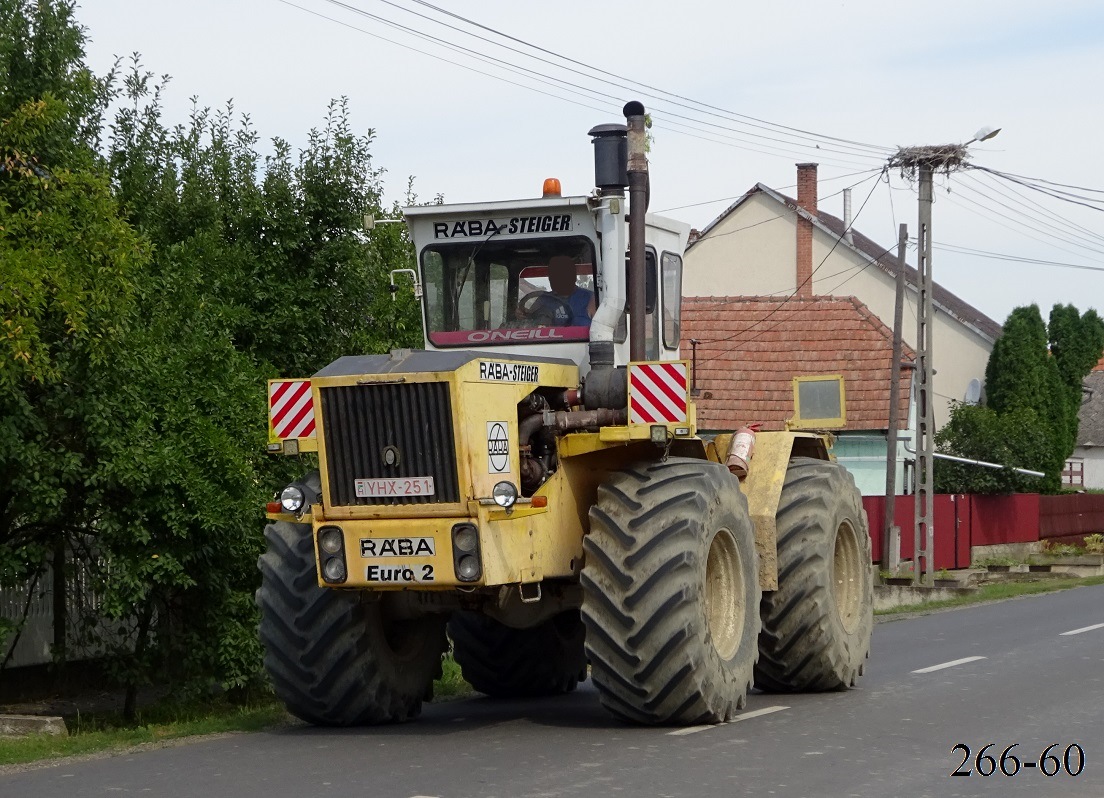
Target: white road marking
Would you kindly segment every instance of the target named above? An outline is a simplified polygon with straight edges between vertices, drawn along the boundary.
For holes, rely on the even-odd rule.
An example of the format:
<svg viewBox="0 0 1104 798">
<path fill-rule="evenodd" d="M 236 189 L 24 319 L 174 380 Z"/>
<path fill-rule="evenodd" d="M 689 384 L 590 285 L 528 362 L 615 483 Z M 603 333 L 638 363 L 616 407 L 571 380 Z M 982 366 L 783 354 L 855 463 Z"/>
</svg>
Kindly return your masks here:
<svg viewBox="0 0 1104 798">
<path fill-rule="evenodd" d="M 787 706 L 772 706 L 761 709 L 743 713 L 725 724 L 712 724 L 688 727 L 669 732 L 668 736 L 681 736 L 695 733 L 715 728 L 721 725 L 731 724 L 773 713 L 789 709 Z"/>
<path fill-rule="evenodd" d="M 986 659 L 984 656 L 971 656 L 940 664 L 935 665 L 912 671 L 913 674 L 924 674 L 940 670 L 975 661 Z"/>
<path fill-rule="evenodd" d="M 1060 633 L 1060 636 L 1067 636 L 1074 635 L 1098 629 L 1104 628 L 1104 623 L 1103 623 L 1093 625 L 1069 631 Z"/>
</svg>

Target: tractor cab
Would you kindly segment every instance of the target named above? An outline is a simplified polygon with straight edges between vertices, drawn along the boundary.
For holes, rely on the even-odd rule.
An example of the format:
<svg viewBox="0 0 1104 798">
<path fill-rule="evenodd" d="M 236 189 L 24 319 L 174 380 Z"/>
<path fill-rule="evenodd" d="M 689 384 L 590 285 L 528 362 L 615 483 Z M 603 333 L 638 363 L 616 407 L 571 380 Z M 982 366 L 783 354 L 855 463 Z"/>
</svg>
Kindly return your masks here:
<svg viewBox="0 0 1104 798">
<path fill-rule="evenodd" d="M 516 355 L 535 354 L 572 360 L 586 372 L 588 348 L 600 309 L 607 308 L 606 337 L 613 345 L 616 365 L 629 362 L 629 317 L 625 287 L 628 283 L 625 244 L 627 234 L 623 198 L 553 196 L 519 201 L 405 208 L 417 253 L 426 350 L 461 349 Z M 682 257 L 690 226 L 657 215 L 646 216 L 645 283 L 645 360 L 671 361 L 679 358 Z M 613 242 L 605 242 L 602 229 L 608 229 Z"/>
</svg>

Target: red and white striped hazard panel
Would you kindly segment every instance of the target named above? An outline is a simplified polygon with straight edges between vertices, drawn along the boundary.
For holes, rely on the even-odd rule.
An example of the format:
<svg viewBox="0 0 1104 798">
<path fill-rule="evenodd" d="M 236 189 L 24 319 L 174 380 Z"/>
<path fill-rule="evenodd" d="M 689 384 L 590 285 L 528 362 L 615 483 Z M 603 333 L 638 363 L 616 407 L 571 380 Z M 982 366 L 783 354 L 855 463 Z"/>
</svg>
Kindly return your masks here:
<svg viewBox="0 0 1104 798">
<path fill-rule="evenodd" d="M 272 380 L 269 385 L 269 410 L 270 430 L 275 439 L 315 437 L 315 420 L 311 389 L 309 380 Z"/>
<path fill-rule="evenodd" d="M 688 391 L 688 370 L 686 364 L 681 362 L 650 364 L 634 364 L 629 367 L 629 391 L 630 423 L 674 423 L 687 421 Z"/>
</svg>

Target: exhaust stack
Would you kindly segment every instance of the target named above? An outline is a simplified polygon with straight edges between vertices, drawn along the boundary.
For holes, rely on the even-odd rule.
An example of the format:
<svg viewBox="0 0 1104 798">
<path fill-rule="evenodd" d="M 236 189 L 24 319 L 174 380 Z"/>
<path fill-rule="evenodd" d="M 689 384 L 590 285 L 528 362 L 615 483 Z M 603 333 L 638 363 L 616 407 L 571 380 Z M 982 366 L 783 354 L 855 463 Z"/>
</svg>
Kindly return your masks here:
<svg viewBox="0 0 1104 798">
<path fill-rule="evenodd" d="M 598 196 L 598 224 L 601 242 L 603 268 L 601 278 L 602 297 L 591 323 L 589 351 L 590 367 L 582 391 L 583 404 L 589 410 L 604 408 L 619 410 L 627 407 L 627 369 L 615 367 L 614 333 L 628 304 L 631 322 L 630 359 L 642 360 L 644 356 L 644 311 L 646 301 L 644 275 L 644 215 L 647 203 L 647 161 L 644 155 L 645 128 L 643 104 L 631 101 L 624 108 L 627 125 L 607 124 L 594 127 L 589 131 L 594 145 L 595 180 Z M 625 188 L 630 190 L 629 242 L 625 241 Z M 627 245 L 630 253 L 629 276 L 627 280 L 622 265 Z"/>
<path fill-rule="evenodd" d="M 629 215 L 629 267 L 630 361 L 643 361 L 646 355 L 645 336 L 646 290 L 645 261 L 645 218 L 648 201 L 648 164 L 645 150 L 646 142 L 645 109 L 641 102 L 633 101 L 626 104 L 623 110 L 628 124 L 628 158 L 627 169 L 629 185 L 630 210 Z"/>
<path fill-rule="evenodd" d="M 627 126 L 620 124 L 603 124 L 589 130 L 594 148 L 595 183 L 599 197 L 598 227 L 601 238 L 601 262 L 605 265 L 600 276 L 601 300 L 592 320 L 590 331 L 589 355 L 591 374 L 604 369 L 612 370 L 615 362 L 614 333 L 626 304 L 626 291 L 623 276 L 612 267 L 624 258 L 625 236 L 621 215 L 624 211 L 624 196 L 628 182 L 627 171 Z M 588 407 L 609 406 L 592 404 L 596 389 L 591 389 L 592 400 L 586 402 Z M 594 386 L 603 381 L 602 375 L 595 375 Z"/>
</svg>

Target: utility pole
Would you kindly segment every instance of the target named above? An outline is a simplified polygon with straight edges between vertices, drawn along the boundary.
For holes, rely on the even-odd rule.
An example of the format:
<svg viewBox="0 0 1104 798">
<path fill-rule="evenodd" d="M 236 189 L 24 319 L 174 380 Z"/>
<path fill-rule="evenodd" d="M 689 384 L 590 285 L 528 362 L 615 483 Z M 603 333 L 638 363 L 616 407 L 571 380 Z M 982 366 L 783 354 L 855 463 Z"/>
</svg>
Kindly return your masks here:
<svg viewBox="0 0 1104 798">
<path fill-rule="evenodd" d="M 934 545 L 933 504 L 934 417 L 931 355 L 933 347 L 933 313 L 931 297 L 933 286 L 931 263 L 932 165 L 929 161 L 920 161 L 919 168 L 918 288 L 917 337 L 918 392 L 916 458 L 915 476 L 916 480 L 915 506 L 913 582 L 920 582 L 922 573 L 924 584 L 933 584 L 933 549 Z"/>
<path fill-rule="evenodd" d="M 896 278 L 892 357 L 890 375 L 890 403 L 887 435 L 886 490 L 885 520 L 882 541 L 882 568 L 892 573 L 896 572 L 900 559 L 900 529 L 895 524 L 895 506 L 898 445 L 900 375 L 903 355 L 903 302 L 904 298 L 907 238 L 907 225 L 903 223 L 899 225 L 898 258 Z"/>
<path fill-rule="evenodd" d="M 904 176 L 917 178 L 919 191 L 918 269 L 918 293 L 916 359 L 918 378 L 918 416 L 916 440 L 914 554 L 913 582 L 918 583 L 933 584 L 934 545 L 933 505 L 934 417 L 933 369 L 931 365 L 934 321 L 932 303 L 933 282 L 931 261 L 932 246 L 931 229 L 933 193 L 933 174 L 938 171 L 948 175 L 962 166 L 967 159 L 966 149 L 970 143 L 992 139 L 1001 129 L 981 128 L 967 143 L 903 148 L 889 158 L 889 166 L 900 168 Z"/>
</svg>

